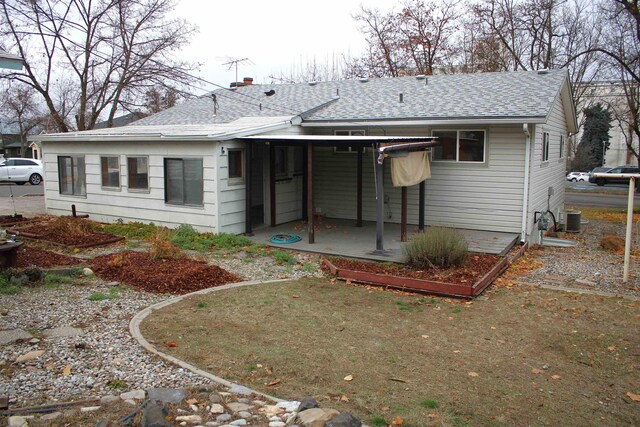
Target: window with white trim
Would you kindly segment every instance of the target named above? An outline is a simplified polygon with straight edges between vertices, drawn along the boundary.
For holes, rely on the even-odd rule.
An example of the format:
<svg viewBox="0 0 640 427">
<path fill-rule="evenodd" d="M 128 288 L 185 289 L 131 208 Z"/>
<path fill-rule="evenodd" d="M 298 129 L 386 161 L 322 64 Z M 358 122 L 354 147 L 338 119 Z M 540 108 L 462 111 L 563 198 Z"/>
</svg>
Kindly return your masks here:
<svg viewBox="0 0 640 427">
<path fill-rule="evenodd" d="M 149 191 L 149 162 L 148 157 L 127 157 L 128 190 L 141 191 Z"/>
<path fill-rule="evenodd" d="M 544 162 L 549 160 L 549 135 L 548 131 L 543 133 L 542 152 L 542 161 Z"/>
<path fill-rule="evenodd" d="M 85 160 L 84 156 L 58 156 L 59 194 L 78 196 L 86 196 L 86 183 Z"/>
<path fill-rule="evenodd" d="M 202 158 L 164 158 L 165 184 L 165 202 L 170 204 L 199 206 L 203 206 L 203 162 Z"/>
<path fill-rule="evenodd" d="M 437 137 L 440 144 L 432 148 L 432 160 L 437 161 L 466 162 L 476 162 L 480 163 L 485 162 L 486 142 L 486 133 L 484 130 L 464 129 L 462 130 L 434 130 L 431 135 Z"/>
<path fill-rule="evenodd" d="M 228 149 L 228 176 L 229 178 L 228 183 L 231 185 L 240 184 L 244 184 L 244 150 L 232 148 L 233 149 Z"/>
<path fill-rule="evenodd" d="M 120 188 L 120 171 L 119 156 L 100 156 L 101 170 L 101 185 L 103 188 L 118 189 Z"/>
</svg>

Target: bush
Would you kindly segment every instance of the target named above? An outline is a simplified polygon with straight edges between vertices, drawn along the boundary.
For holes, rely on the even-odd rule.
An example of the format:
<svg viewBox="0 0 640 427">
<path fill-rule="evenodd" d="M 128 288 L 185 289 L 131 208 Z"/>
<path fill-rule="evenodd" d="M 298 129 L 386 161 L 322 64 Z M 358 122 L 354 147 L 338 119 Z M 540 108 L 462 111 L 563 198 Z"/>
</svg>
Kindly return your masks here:
<svg viewBox="0 0 640 427">
<path fill-rule="evenodd" d="M 424 233 L 420 233 L 413 237 L 410 241 L 403 245 L 403 253 L 407 259 L 408 263 L 416 267 L 425 269 L 435 266 L 441 266 L 445 267 L 461 265 L 466 260 L 468 253 L 468 244 L 462 235 L 454 229 L 439 227 L 429 227 Z"/>
<path fill-rule="evenodd" d="M 619 236 L 613 235 L 605 235 L 601 241 L 601 247 L 607 251 L 616 252 L 623 252 L 625 247 L 625 240 Z"/>
<path fill-rule="evenodd" d="M 214 248 L 214 249 L 223 250 L 234 252 L 238 251 L 252 244 L 248 237 L 225 233 L 211 234 L 213 233 L 200 233 L 190 225 L 184 224 L 171 231 L 170 241 L 180 248 L 202 251 Z"/>
</svg>

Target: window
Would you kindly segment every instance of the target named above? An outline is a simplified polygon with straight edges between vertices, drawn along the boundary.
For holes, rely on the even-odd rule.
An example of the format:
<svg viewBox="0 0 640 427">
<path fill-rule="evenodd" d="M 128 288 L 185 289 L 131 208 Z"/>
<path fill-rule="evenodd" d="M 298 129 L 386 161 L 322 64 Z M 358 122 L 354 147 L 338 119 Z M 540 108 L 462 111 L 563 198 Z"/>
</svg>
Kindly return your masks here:
<svg viewBox="0 0 640 427">
<path fill-rule="evenodd" d="M 561 135 L 560 138 L 560 153 L 559 157 L 561 160 L 564 156 L 564 154 L 565 140 L 564 135 Z"/>
<path fill-rule="evenodd" d="M 120 188 L 120 170 L 119 157 L 109 157 L 105 156 L 100 158 L 101 164 L 101 179 L 102 187 L 113 188 Z"/>
<path fill-rule="evenodd" d="M 485 131 L 481 130 L 442 130 L 440 131 L 433 131 L 432 135 L 438 138 L 439 145 L 432 148 L 432 159 L 436 161 L 471 162 L 485 162 Z"/>
<path fill-rule="evenodd" d="M 333 135 L 340 136 L 365 136 L 365 130 L 336 130 Z M 334 147 L 334 153 L 357 153 L 357 147 L 344 145 L 342 144 Z"/>
<path fill-rule="evenodd" d="M 59 189 L 60 194 L 80 196 L 86 196 L 86 184 L 85 161 L 84 156 L 58 156 Z"/>
<path fill-rule="evenodd" d="M 148 167 L 148 157 L 127 157 L 128 190 L 149 190 Z"/>
<path fill-rule="evenodd" d="M 239 184 L 244 183 L 244 158 L 242 149 L 228 149 L 228 168 L 229 184 Z"/>
<path fill-rule="evenodd" d="M 18 166 L 40 166 L 35 161 L 23 159 L 15 159 L 13 165 Z"/>
<path fill-rule="evenodd" d="M 165 184 L 165 202 L 173 204 L 203 206 L 203 163 L 202 158 L 164 158 Z"/>
<path fill-rule="evenodd" d="M 288 147 L 284 146 L 277 146 L 274 148 L 275 162 L 274 168 L 276 177 L 288 177 Z"/>
<path fill-rule="evenodd" d="M 544 131 L 543 135 L 542 156 L 542 162 L 550 160 L 549 159 L 549 133 Z"/>
</svg>

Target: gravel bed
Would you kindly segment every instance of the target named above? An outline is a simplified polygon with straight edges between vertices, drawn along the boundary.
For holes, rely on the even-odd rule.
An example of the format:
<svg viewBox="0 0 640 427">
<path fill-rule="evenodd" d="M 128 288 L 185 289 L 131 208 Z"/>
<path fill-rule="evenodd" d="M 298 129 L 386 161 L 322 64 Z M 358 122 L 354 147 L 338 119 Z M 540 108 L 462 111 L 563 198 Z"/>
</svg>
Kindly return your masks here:
<svg viewBox="0 0 640 427">
<path fill-rule="evenodd" d="M 129 320 L 141 309 L 171 297 L 130 290 L 119 286 L 116 298 L 93 302 L 88 298 L 97 291 L 108 295 L 114 284 L 94 278 L 81 280 L 85 284 L 63 285 L 55 289 L 44 287 L 26 288 L 18 295 L 0 296 L 0 330 L 22 329 L 30 332 L 36 339 L 27 339 L 0 346 L 0 396 L 9 396 L 12 407 L 105 396 L 111 394 L 117 395 L 125 391 L 155 387 L 192 387 L 210 384 L 207 380 L 169 363 L 145 351 L 131 337 L 128 330 Z M 298 264 L 294 266 L 279 266 L 269 257 L 252 257 L 243 253 L 226 256 L 210 256 L 210 262 L 250 280 L 268 280 L 321 275 L 315 255 L 295 254 Z M 42 331 L 63 326 L 81 328 L 84 333 L 80 336 L 49 338 L 43 336 Z M 38 358 L 24 363 L 15 363 L 18 356 L 42 349 L 45 353 Z M 64 371 L 68 365 L 71 370 L 67 376 Z M 108 383 L 119 385 L 115 389 Z"/>
<path fill-rule="evenodd" d="M 572 248 L 546 247 L 530 248 L 529 253 L 536 259 L 542 262 L 542 266 L 519 276 L 516 280 L 526 283 L 553 285 L 636 296 L 640 296 L 640 257 L 632 256 L 628 283 L 623 283 L 623 266 L 624 258 L 623 254 L 610 252 L 601 248 L 600 243 L 603 236 L 608 235 L 617 235 L 624 238 L 626 225 L 597 220 L 589 220 L 589 224 L 583 224 L 580 234 L 561 233 L 558 237 L 577 241 L 577 246 Z M 632 253 L 638 249 L 638 225 L 635 225 L 633 231 L 635 238 L 632 248 Z"/>
</svg>

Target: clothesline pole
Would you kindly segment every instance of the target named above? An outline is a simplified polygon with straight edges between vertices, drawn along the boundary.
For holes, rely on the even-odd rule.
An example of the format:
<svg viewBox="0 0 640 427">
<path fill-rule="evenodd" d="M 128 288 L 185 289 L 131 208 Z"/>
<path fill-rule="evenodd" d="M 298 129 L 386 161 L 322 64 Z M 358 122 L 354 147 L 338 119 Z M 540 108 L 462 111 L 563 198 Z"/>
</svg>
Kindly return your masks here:
<svg viewBox="0 0 640 427">
<path fill-rule="evenodd" d="M 407 186 L 403 186 L 401 189 L 401 237 L 401 242 L 406 242 L 407 240 Z"/>
</svg>

